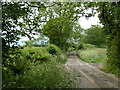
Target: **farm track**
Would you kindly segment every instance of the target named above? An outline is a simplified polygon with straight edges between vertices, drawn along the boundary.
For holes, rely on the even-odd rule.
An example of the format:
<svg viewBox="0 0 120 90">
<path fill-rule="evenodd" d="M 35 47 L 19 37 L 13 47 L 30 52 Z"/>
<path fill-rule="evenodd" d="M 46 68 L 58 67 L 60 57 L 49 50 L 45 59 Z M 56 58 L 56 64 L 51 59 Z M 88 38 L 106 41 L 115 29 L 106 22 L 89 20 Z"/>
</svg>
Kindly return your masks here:
<svg viewBox="0 0 120 90">
<path fill-rule="evenodd" d="M 106 73 L 91 65 L 90 64 L 83 61 L 79 59 L 75 52 L 73 52 L 69 55 L 66 65 L 65 63 L 65 68 L 68 72 L 70 74 L 70 78 L 74 81 L 75 85 L 74 83 L 73 88 L 100 88 L 98 89 L 103 88 L 120 88 L 119 85 L 120 87 L 119 83 L 120 85 L 119 79 L 116 77 Z"/>
</svg>

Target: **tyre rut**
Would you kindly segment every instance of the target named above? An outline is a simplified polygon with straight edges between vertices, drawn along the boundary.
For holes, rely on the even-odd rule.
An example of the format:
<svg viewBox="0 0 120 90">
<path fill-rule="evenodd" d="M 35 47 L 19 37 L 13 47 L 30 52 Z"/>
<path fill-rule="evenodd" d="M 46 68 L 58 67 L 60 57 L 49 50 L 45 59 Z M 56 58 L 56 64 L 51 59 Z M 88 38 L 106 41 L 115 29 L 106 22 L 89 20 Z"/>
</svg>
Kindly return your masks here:
<svg viewBox="0 0 120 90">
<path fill-rule="evenodd" d="M 68 58 L 67 63 L 66 62 L 65 66 L 68 70 L 70 74 L 71 72 L 71 77 L 77 78 L 75 82 L 77 81 L 77 83 L 75 84 L 77 84 L 75 88 L 79 88 L 77 87 L 84 88 L 118 88 L 118 78 L 115 78 L 111 77 L 104 72 L 96 68 L 88 63 L 84 62 L 80 59 L 78 57 L 75 53 L 76 52 L 72 52 Z M 72 73 L 71 71 L 72 69 Z"/>
</svg>

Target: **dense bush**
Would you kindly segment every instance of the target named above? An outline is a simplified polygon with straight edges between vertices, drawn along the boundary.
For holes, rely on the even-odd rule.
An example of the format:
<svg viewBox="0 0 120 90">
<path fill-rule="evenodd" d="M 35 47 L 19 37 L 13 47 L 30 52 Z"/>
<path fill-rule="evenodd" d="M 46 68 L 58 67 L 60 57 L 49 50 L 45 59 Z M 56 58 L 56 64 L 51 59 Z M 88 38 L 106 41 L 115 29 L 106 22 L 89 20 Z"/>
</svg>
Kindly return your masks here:
<svg viewBox="0 0 120 90">
<path fill-rule="evenodd" d="M 108 72 L 109 72 L 113 73 L 120 77 L 120 38 L 119 40 L 120 36 L 120 32 L 118 32 L 116 36 L 112 38 L 111 36 L 108 41 L 108 45 L 107 49 L 108 53 L 107 51 L 108 59 L 106 61 L 105 67 L 102 69 Z"/>
<path fill-rule="evenodd" d="M 74 51 L 76 49 L 72 47 L 69 47 L 68 50 L 68 52 Z"/>
<path fill-rule="evenodd" d="M 68 56 L 68 52 L 64 51 L 62 51 L 62 52 L 59 56 L 60 61 L 59 59 L 59 61 L 61 64 L 65 64 L 67 61 Z"/>
<path fill-rule="evenodd" d="M 58 63 L 60 63 L 55 59 L 57 58 L 52 58 L 52 60 L 41 64 L 42 63 L 37 62 L 33 63 L 34 62 L 28 63 L 29 69 L 25 69 L 23 73 L 24 74 L 20 74 L 14 75 L 13 74 L 12 70 L 6 70 L 9 72 L 7 73 L 6 74 L 7 77 L 4 77 L 3 82 L 4 89 L 5 88 L 65 88 L 69 87 L 70 89 L 71 85 L 71 81 L 69 80 L 69 76 L 65 73 L 61 67 Z M 20 63 L 19 65 L 21 65 Z M 26 67 L 26 64 L 25 65 Z"/>
<path fill-rule="evenodd" d="M 76 44 L 72 44 L 71 47 L 74 48 L 75 51 L 77 49 L 77 45 Z"/>
<path fill-rule="evenodd" d="M 57 55 L 61 54 L 61 52 L 60 48 L 53 44 L 50 44 L 50 45 L 46 47 L 46 51 L 53 55 Z"/>
<path fill-rule="evenodd" d="M 65 88 L 69 87 L 70 89 L 71 85 L 71 80 L 70 82 L 68 74 L 63 71 L 63 67 L 62 69 L 61 66 L 58 64 L 57 59 L 56 61 L 54 57 L 53 60 L 50 61 L 42 64 L 38 63 L 40 62 L 32 63 L 29 64 L 30 68 L 30 69 L 25 71 L 23 75 L 17 75 L 11 78 L 15 78 L 11 80 L 12 81 L 7 84 L 5 85 L 4 83 L 5 88 Z"/>
<path fill-rule="evenodd" d="M 77 50 L 78 48 L 78 50 L 83 49 L 83 44 L 78 44 Z"/>
<path fill-rule="evenodd" d="M 10 71 L 10 72 L 13 72 L 15 74 L 21 73 L 22 71 L 21 69 L 23 66 L 21 66 L 20 65 L 17 67 L 16 66 L 20 61 L 22 61 L 20 56 L 21 56 L 21 53 L 19 49 L 16 48 L 9 48 L 9 50 L 7 51 L 7 55 L 4 54 L 2 58 L 3 61 L 2 66 L 3 67 L 3 71 L 4 73 L 3 73 L 3 76 L 5 73 L 9 72 L 9 70 L 12 70 L 12 71 Z M 24 63 L 24 62 L 23 62 Z M 8 70 L 8 71 L 7 71 Z"/>
<path fill-rule="evenodd" d="M 14 81 L 15 78 L 13 77 L 16 76 L 18 74 L 22 74 L 24 72 L 25 68 L 26 65 L 27 68 L 27 64 L 25 65 L 25 61 L 21 59 L 20 55 L 21 56 L 20 50 L 17 48 L 10 48 L 10 46 L 8 51 L 7 52 L 7 56 L 4 52 L 4 54 L 2 58 L 3 61 L 2 66 L 2 80 L 3 86 L 6 85 L 7 85 L 11 82 Z"/>
<path fill-rule="evenodd" d="M 21 49 L 22 53 L 21 53 L 23 57 L 27 60 L 36 61 L 46 61 L 51 60 L 52 57 L 50 53 L 49 55 L 48 51 L 47 53 L 44 48 L 40 47 L 26 47 L 23 49 Z"/>
<path fill-rule="evenodd" d="M 25 49 L 14 48 L 10 48 L 7 55 L 3 55 L 3 61 L 4 61 L 2 65 L 3 72 L 2 77 L 3 75 L 3 85 L 5 85 L 11 82 L 14 82 L 15 77 L 18 75 L 23 75 L 25 71 L 30 69 L 30 65 L 29 64 L 36 61 L 47 61 L 52 59 L 52 55 L 47 52 L 42 48 L 28 47 L 23 48 Z"/>
<path fill-rule="evenodd" d="M 64 87 L 64 88 L 69 86 L 69 82 L 70 82 L 67 75 L 60 67 L 61 67 L 61 63 L 65 63 L 65 62 L 67 59 L 67 54 L 66 52 L 62 52 L 57 46 L 53 45 L 52 45 L 55 49 L 56 53 L 52 53 L 45 50 L 48 49 L 49 46 L 45 48 L 39 47 L 26 47 L 22 49 L 14 48 L 16 49 L 10 49 L 8 52 L 8 57 L 4 58 L 6 57 L 3 58 L 5 62 L 3 64 L 3 68 L 2 66 L 3 72 L 3 88 L 55 88 Z M 52 50 L 54 50 L 53 48 Z M 53 54 L 55 55 L 52 55 Z"/>
<path fill-rule="evenodd" d="M 58 60 L 58 63 L 64 64 L 67 60 L 68 55 L 66 51 L 65 50 L 61 50 L 60 48 L 53 44 L 48 45 L 50 46 L 45 47 L 45 50 Z"/>
</svg>

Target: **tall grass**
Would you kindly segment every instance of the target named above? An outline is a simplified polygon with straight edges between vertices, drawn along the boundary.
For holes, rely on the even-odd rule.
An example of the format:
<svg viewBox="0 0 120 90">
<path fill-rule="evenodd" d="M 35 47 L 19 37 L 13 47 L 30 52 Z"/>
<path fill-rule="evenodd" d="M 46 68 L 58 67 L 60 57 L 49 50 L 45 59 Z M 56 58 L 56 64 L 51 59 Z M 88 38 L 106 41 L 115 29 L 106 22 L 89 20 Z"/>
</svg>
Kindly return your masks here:
<svg viewBox="0 0 120 90">
<path fill-rule="evenodd" d="M 87 44 L 85 44 L 83 45 L 84 49 L 81 49 L 77 51 L 77 54 L 81 59 L 82 60 L 89 63 L 102 63 L 104 66 L 100 69 L 108 73 L 112 73 L 119 77 L 120 77 L 120 72 L 119 74 L 120 70 L 120 69 L 116 68 L 113 69 L 114 66 L 115 68 L 114 64 L 109 63 L 108 61 L 109 61 L 106 54 L 107 53 L 107 49 L 105 48 L 98 48 L 93 45 Z M 115 61 L 117 62 L 113 62 L 113 63 L 117 63 L 118 60 Z"/>
<path fill-rule="evenodd" d="M 106 50 L 105 48 L 88 48 L 86 49 L 78 50 L 77 53 L 80 58 L 84 61 L 90 63 L 96 63 L 105 61 L 107 59 Z"/>
</svg>

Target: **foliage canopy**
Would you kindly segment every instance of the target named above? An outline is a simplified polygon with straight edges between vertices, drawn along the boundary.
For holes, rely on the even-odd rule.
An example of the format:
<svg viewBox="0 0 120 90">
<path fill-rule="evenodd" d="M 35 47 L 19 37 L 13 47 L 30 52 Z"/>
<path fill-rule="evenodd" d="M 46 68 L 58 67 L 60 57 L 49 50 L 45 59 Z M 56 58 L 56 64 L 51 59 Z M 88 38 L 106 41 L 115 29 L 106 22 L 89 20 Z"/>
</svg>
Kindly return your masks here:
<svg viewBox="0 0 120 90">
<path fill-rule="evenodd" d="M 58 46 L 62 49 L 63 49 L 67 48 L 68 44 L 67 46 L 68 42 L 67 42 L 70 37 L 71 37 L 73 30 L 72 31 L 74 23 L 67 18 L 61 17 L 57 17 L 59 18 L 51 19 L 46 23 L 46 24 L 43 29 L 43 34 L 47 36 L 48 37 L 49 37 L 51 45 L 52 44 L 54 44 Z"/>
<path fill-rule="evenodd" d="M 101 46 L 101 45 L 106 43 L 106 36 L 103 32 L 103 29 L 99 26 L 92 26 L 91 28 L 85 31 L 85 35 L 86 34 L 84 38 L 84 42 L 87 43 L 99 46 Z"/>
</svg>

